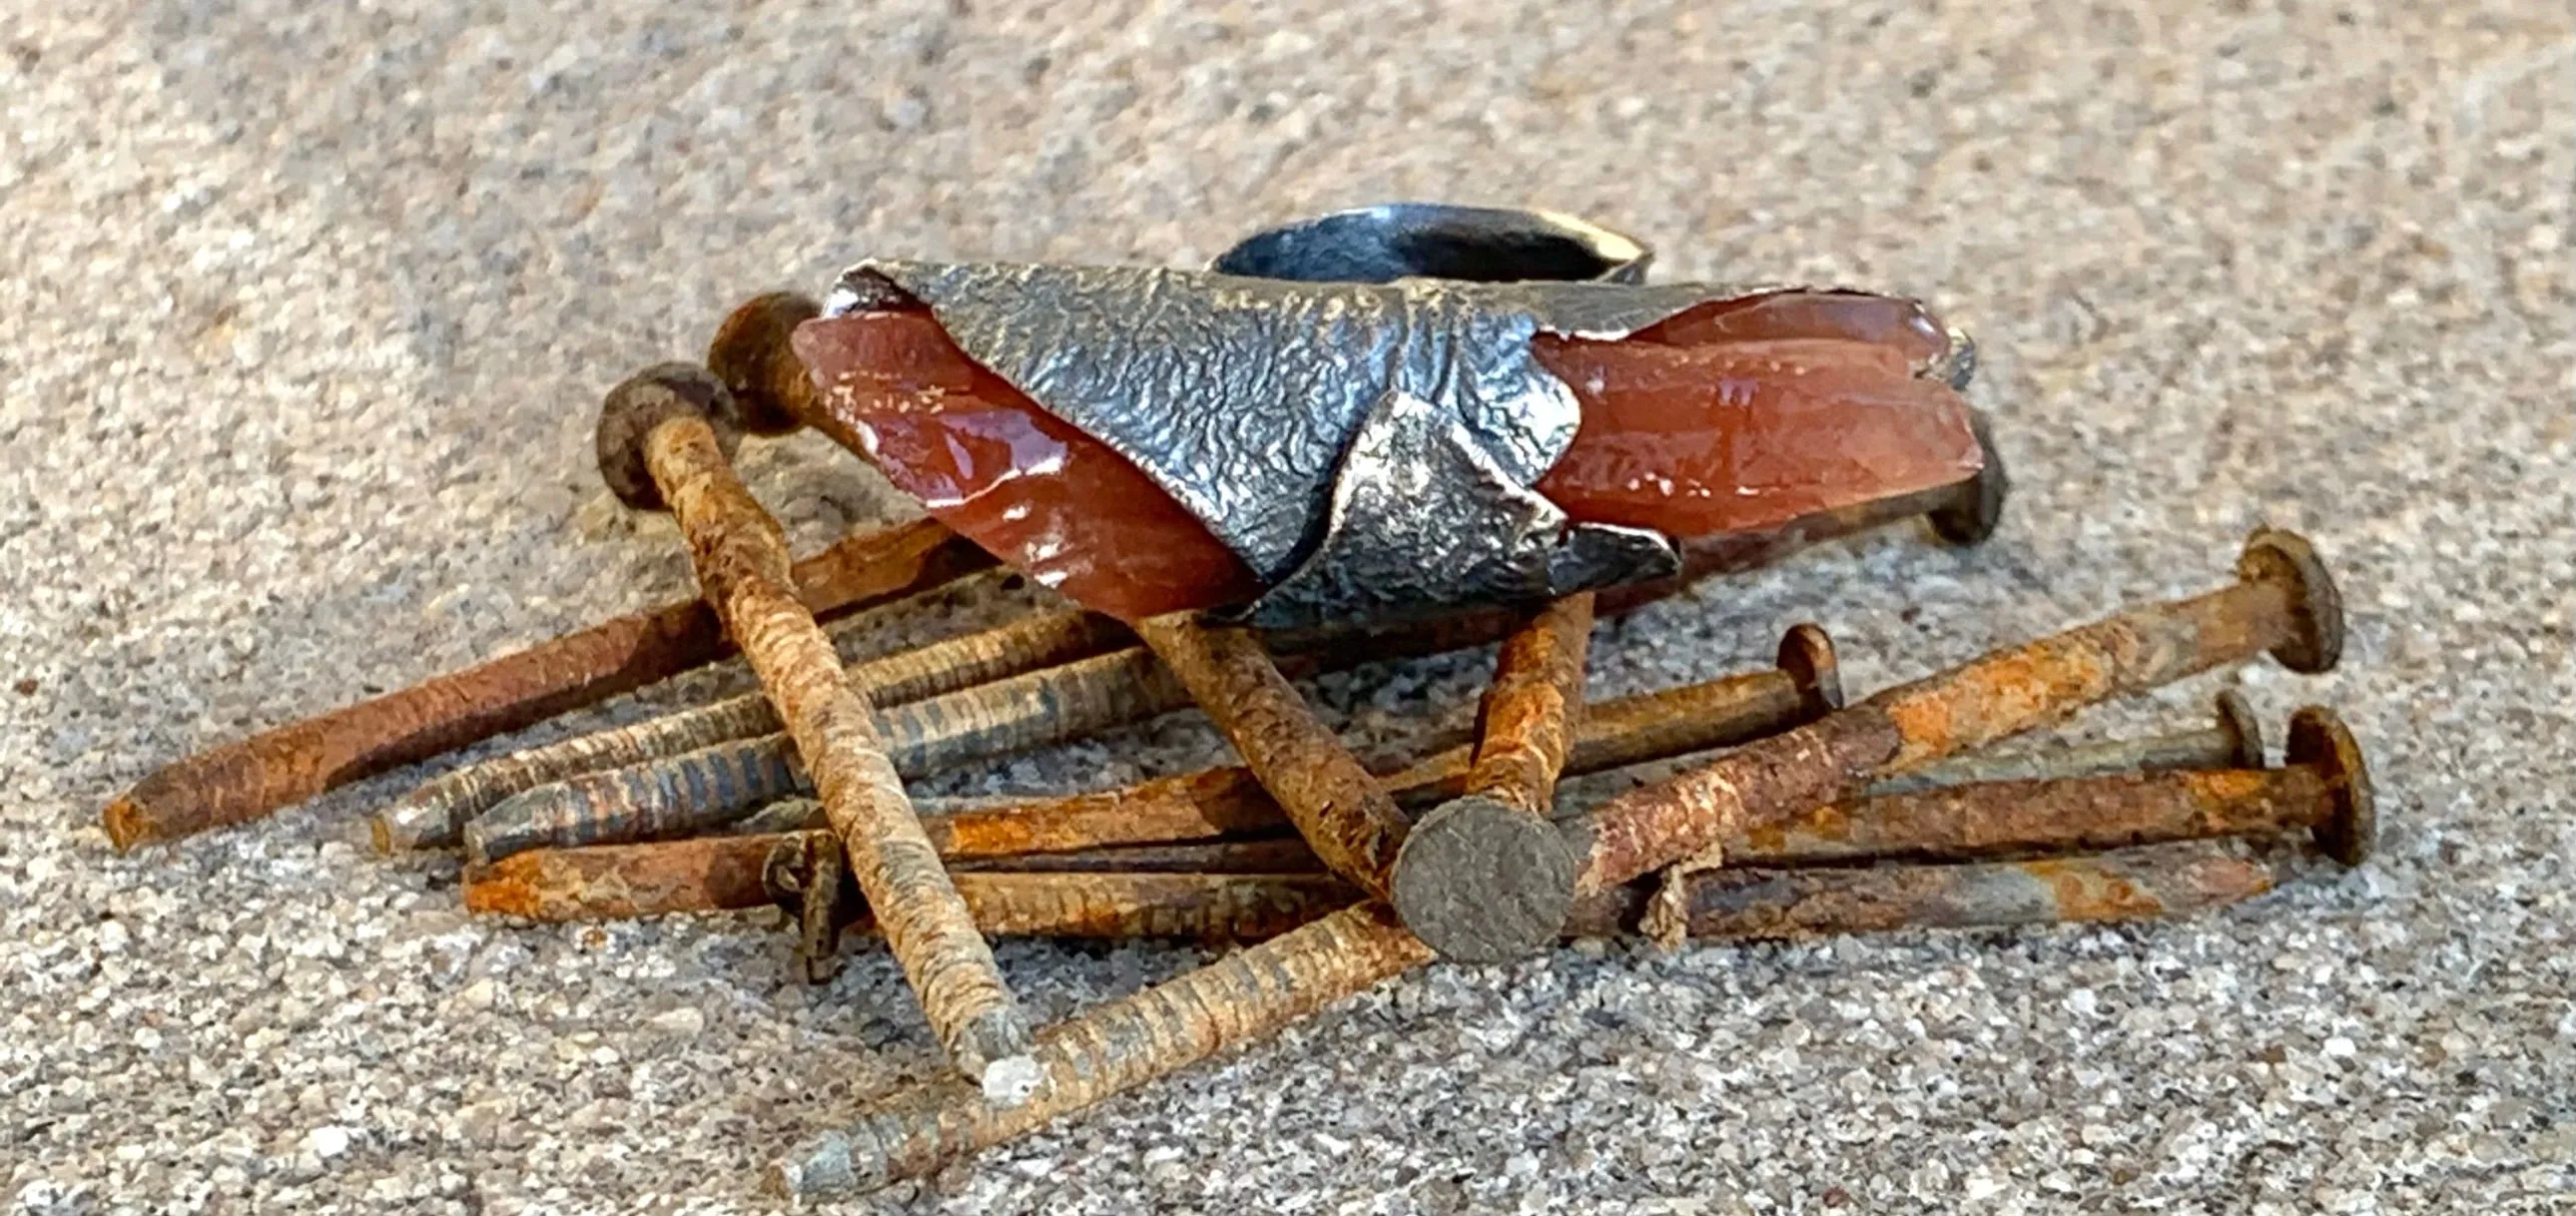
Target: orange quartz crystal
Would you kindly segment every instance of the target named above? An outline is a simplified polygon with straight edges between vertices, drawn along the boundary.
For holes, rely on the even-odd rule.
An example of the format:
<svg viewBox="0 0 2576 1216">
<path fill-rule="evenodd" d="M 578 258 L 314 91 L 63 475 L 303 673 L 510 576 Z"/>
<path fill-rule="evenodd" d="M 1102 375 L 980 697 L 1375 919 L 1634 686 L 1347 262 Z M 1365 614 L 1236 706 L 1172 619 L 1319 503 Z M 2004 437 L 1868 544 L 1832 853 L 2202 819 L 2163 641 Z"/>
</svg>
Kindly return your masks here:
<svg viewBox="0 0 2576 1216">
<path fill-rule="evenodd" d="M 1249 601 L 1260 589 L 1250 569 L 1131 461 L 1041 409 L 1023 393 L 965 356 L 925 308 L 872 311 L 805 322 L 793 335 L 794 348 L 817 383 L 822 416 L 808 420 L 845 446 L 866 456 L 897 488 L 919 499 L 933 516 L 1027 575 L 1097 611 L 1131 621 L 1167 612 Z"/>
<path fill-rule="evenodd" d="M 1644 527 L 1687 539 L 1770 528 L 1819 512 L 1951 485 L 1973 476 L 1984 463 L 1962 397 L 1945 383 L 1917 374 L 1948 347 L 1942 328 L 1912 301 L 1853 293 L 1794 291 L 1707 303 L 1616 342 L 1537 336 L 1533 352 L 1582 402 L 1583 417 L 1575 440 L 1536 488 L 1577 520 Z"/>
<path fill-rule="evenodd" d="M 1947 347 L 1942 330 L 1912 302 L 1853 293 L 1783 292 L 1704 304 L 1617 342 L 1538 336 L 1533 354 L 1576 393 L 1584 417 L 1571 447 L 1536 487 L 1578 521 L 1644 526 L 1682 539 L 1769 528 L 1818 512 L 1956 483 L 1974 475 L 1983 460 L 1957 392 L 1917 373 Z M 793 343 L 821 391 L 815 425 L 867 458 L 936 517 L 1027 574 L 1096 610 L 1126 619 L 1245 602 L 1261 590 L 1250 569 L 1126 458 L 1055 417 L 961 352 L 924 308 L 883 309 L 804 323 Z"/>
</svg>

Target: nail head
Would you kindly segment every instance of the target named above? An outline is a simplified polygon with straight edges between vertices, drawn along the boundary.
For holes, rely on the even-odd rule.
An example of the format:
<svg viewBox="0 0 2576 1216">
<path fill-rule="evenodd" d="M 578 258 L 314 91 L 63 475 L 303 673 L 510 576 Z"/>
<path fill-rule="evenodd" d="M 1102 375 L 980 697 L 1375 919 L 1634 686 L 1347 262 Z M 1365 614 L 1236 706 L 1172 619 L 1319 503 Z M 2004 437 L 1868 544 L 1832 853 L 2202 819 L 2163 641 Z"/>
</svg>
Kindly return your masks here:
<svg viewBox="0 0 2576 1216">
<path fill-rule="evenodd" d="M 663 422 L 682 417 L 698 417 L 710 422 L 729 457 L 739 432 L 733 396 L 711 372 L 692 364 L 672 361 L 647 368 L 612 389 L 604 399 L 595 432 L 595 455 L 602 480 L 625 505 L 640 510 L 661 510 L 665 506 L 646 459 L 646 438 Z"/>
<path fill-rule="evenodd" d="M 2288 588 L 2294 635 L 2271 652 L 2286 669 L 2305 674 L 2317 674 L 2332 670 L 2339 662 L 2344 640 L 2344 618 L 2340 591 L 2308 539 L 2289 531 L 2264 527 L 2252 532 L 2238 562 L 2239 577 L 2247 581 L 2277 581 Z"/>
<path fill-rule="evenodd" d="M 742 428 L 755 435 L 778 435 L 797 431 L 803 424 L 796 411 L 783 399 L 781 383 L 790 392 L 806 374 L 789 341 L 797 326 L 820 315 L 820 305 L 810 298 L 794 292 L 774 292 L 757 296 L 738 307 L 722 321 L 708 351 L 707 369 L 733 393 Z"/>
<path fill-rule="evenodd" d="M 2232 752 L 2231 763 L 2236 767 L 2248 769 L 2267 768 L 2267 752 L 2260 722 L 2251 705 L 2240 692 L 2230 689 L 2219 693 L 2215 701 L 2217 728 L 2229 739 Z"/>
<path fill-rule="evenodd" d="M 2340 717 L 2327 707 L 2311 706 L 2296 711 L 2290 720 L 2285 745 L 2285 762 L 2316 770 L 2335 791 L 2333 814 L 2313 829 L 2314 839 L 2325 854 L 2347 868 L 2367 862 L 2376 845 L 2375 796 L 2363 754 L 2356 740 Z"/>
<path fill-rule="evenodd" d="M 1800 623 L 1790 628 L 1781 641 L 1775 662 L 1777 667 L 1790 677 L 1809 716 L 1818 717 L 1844 706 L 1845 696 L 1839 673 L 1837 654 L 1829 633 L 1813 623 Z"/>
</svg>

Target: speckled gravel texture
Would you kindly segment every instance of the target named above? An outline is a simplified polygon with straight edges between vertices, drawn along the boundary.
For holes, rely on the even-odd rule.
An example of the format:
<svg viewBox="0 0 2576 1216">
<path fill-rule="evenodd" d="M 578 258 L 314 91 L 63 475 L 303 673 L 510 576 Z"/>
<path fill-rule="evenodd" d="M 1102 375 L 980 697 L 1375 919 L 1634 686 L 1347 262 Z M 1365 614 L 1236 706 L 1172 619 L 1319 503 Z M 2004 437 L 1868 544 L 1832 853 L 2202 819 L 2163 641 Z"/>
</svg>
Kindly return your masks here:
<svg viewBox="0 0 2576 1216">
<path fill-rule="evenodd" d="M 1604 628 L 1593 690 L 1620 693 L 1747 667 L 1800 618 L 1835 629 L 1856 691 L 2221 577 L 2243 532 L 2263 521 L 2308 531 L 2344 579 L 2353 630 L 2345 669 L 2313 680 L 2261 665 L 2086 716 L 2079 734 L 2197 724 L 2219 679 L 2237 680 L 2271 721 L 2309 701 L 2345 711 L 2377 765 L 2386 832 L 2379 859 L 2189 923 L 1690 949 L 1590 946 L 1499 968 L 1437 967 L 1385 985 L 1280 1038 L 853 1208 L 1073 1212 L 2576 1211 L 2576 272 L 2576 13 L 2562 0 L 2497 3 L 1738 4 L 1096 5 L 296 3 L 172 1 L 0 12 L 0 1036 L 0 1200 L 22 1211 L 765 1211 L 757 1167 L 890 1087 L 939 1068 L 913 1004 L 882 954 L 862 951 L 828 988 L 802 986 L 768 915 L 566 929 L 465 918 L 453 862 L 372 857 L 361 820 L 430 767 L 360 784 L 255 826 L 118 858 L 96 822 L 115 791 L 177 756 L 681 594 L 690 576 L 668 521 L 628 517 L 597 486 L 587 445 L 597 392 L 641 363 L 695 352 L 730 302 L 778 284 L 817 289 L 856 255 L 1197 263 L 1255 225 L 1382 198 L 1538 203 L 1598 218 L 1656 243 L 1665 276 L 1833 281 L 1923 294 L 1980 335 L 1991 358 L 1979 388 L 2019 482 L 2006 528 L 1973 552 L 1899 532 L 1830 548 Z M 859 463 L 811 437 L 750 445 L 746 473 L 806 546 L 908 508 Z M 1488 657 L 1474 653 L 1326 682 L 1318 698 L 1359 739 L 1467 720 Z M 1187 717 L 931 786 L 935 793 L 1095 785 L 1212 757 L 1221 745 Z M 1198 962 L 1192 948 L 1004 945 L 999 957 L 1034 1014 L 1052 1019 Z M 868 646 L 1010 607 L 961 594 Z M 660 704 L 744 686 L 738 667 L 679 682 Z M 649 713 L 635 701 L 566 725 Z"/>
</svg>

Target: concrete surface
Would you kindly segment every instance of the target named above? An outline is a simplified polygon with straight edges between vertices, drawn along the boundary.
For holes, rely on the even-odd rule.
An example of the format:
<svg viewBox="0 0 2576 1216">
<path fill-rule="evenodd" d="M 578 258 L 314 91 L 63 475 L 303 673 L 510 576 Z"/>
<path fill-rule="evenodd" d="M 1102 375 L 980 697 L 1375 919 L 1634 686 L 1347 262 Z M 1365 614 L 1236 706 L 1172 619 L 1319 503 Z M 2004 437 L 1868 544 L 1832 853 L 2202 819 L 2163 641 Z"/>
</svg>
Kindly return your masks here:
<svg viewBox="0 0 2576 1216">
<path fill-rule="evenodd" d="M 368 782 L 251 828 L 119 859 L 94 823 L 113 792 L 173 757 L 681 592 L 687 571 L 666 523 L 626 519 L 595 486 L 586 439 L 596 392 L 637 364 L 694 351 L 730 301 L 771 285 L 817 286 L 856 254 L 1196 262 L 1256 224 L 1380 198 L 1534 202 L 1587 214 L 1652 239 L 1669 275 L 1831 280 L 1924 293 L 1982 336 L 1992 360 L 1980 387 L 2020 481 L 2007 528 L 1973 553 L 1885 535 L 1717 587 L 1605 634 L 1596 690 L 1620 692 L 1742 667 L 1802 617 L 1838 631 L 1858 690 L 2215 577 L 2257 521 L 2306 529 L 2343 574 L 2353 616 L 2347 668 L 2314 681 L 2258 665 L 2235 677 L 2270 719 L 2317 700 L 2347 712 L 2378 764 L 2387 832 L 2379 860 L 2191 923 L 1686 950 L 1587 948 L 1488 971 L 1440 967 L 1371 992 L 1288 1035 L 871 1203 L 955 1211 L 2567 1211 L 2576 1181 L 2576 797 L 2576 274 L 2576 16 L 2565 3 L 1663 4 L 1178 5 L 366 4 L 166 2 L 0 12 L 0 485 L 0 1197 L 24 1211 L 757 1211 L 756 1166 L 934 1060 L 910 1001 L 881 957 L 809 992 L 763 917 L 572 929 L 468 921 L 450 864 L 368 856 L 359 822 L 419 773 Z M 811 440 L 760 447 L 748 467 L 806 544 L 904 508 L 858 464 Z M 1196 962 L 1190 949 L 1005 947 L 1007 973 L 1049 1018 Z M 1481 656 L 1328 684 L 1323 699 L 1364 734 L 1469 714 Z M 1206 731 L 1179 721 L 942 785 L 943 790 L 1112 780 L 1214 753 Z M 2085 718 L 2083 732 L 2140 731 L 2200 717 L 2211 679 Z"/>
</svg>

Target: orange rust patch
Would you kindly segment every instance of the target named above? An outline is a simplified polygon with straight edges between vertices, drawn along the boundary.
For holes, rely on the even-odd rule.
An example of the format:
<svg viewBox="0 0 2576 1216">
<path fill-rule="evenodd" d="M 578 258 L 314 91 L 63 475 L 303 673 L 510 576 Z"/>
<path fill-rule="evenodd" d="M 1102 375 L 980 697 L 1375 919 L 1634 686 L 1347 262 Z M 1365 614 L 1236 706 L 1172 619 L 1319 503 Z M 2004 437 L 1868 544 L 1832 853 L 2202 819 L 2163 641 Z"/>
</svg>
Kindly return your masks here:
<svg viewBox="0 0 2576 1216">
<path fill-rule="evenodd" d="M 2050 888 L 2060 919 L 2070 921 L 2097 921 L 2161 917 L 2167 910 L 2163 899 L 2126 878 L 2104 872 L 2099 866 L 2080 858 L 2074 861 L 2040 860 L 2021 863 L 2021 869 Z"/>
<path fill-rule="evenodd" d="M 762 873 L 772 848 L 786 837 L 762 835 L 710 837 L 657 843 L 533 850 L 467 870 L 464 897 L 468 911 L 550 921 L 624 919 L 678 912 L 697 912 L 765 906 L 771 902 Z"/>
<path fill-rule="evenodd" d="M 1228 766 L 1162 778 L 1119 789 L 968 811 L 925 819 L 925 828 L 943 855 L 953 859 L 1004 857 L 1033 853 L 1066 852 L 1105 847 L 1211 839 L 1230 832 L 1266 829 L 1286 824 L 1286 818 L 1247 770 Z"/>
</svg>

